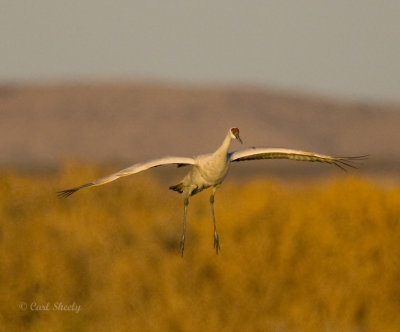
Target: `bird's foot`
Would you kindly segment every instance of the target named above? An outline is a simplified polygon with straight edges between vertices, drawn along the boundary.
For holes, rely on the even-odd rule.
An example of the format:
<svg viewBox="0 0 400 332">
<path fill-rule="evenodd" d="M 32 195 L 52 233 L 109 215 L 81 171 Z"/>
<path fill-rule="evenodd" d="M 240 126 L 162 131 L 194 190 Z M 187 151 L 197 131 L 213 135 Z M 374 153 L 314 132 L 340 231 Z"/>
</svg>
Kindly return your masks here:
<svg viewBox="0 0 400 332">
<path fill-rule="evenodd" d="M 185 240 L 185 236 L 182 236 L 182 238 L 180 244 L 180 249 L 181 255 L 183 258 L 184 248 Z"/>
<path fill-rule="evenodd" d="M 216 251 L 216 253 L 217 255 L 220 249 L 219 238 L 219 234 L 218 236 L 217 232 L 214 232 L 214 247 Z"/>
</svg>

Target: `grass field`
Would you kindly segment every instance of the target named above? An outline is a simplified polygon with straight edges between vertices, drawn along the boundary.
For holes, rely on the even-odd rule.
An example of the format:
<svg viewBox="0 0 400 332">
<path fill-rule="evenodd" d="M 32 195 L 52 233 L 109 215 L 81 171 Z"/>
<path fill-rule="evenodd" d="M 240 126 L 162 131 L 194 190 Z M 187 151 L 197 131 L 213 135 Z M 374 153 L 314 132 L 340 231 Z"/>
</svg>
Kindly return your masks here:
<svg viewBox="0 0 400 332">
<path fill-rule="evenodd" d="M 84 183 L 110 171 L 81 165 L 70 165 L 51 175 L 23 175 L 11 171 L 0 174 L 0 326 L 6 331 L 30 330 L 37 331 L 400 331 L 400 186 L 386 187 L 365 179 L 344 176 L 321 183 L 300 182 L 295 185 L 262 179 L 241 183 L 229 178 L 217 193 L 215 201 L 217 222 L 222 251 L 216 256 L 213 246 L 212 224 L 207 192 L 194 196 L 189 204 L 187 238 L 184 258 L 179 255 L 183 205 L 181 197 L 168 189 L 153 173 L 134 176 L 100 187 L 82 191 L 65 200 L 57 200 L 55 191 Z"/>
</svg>

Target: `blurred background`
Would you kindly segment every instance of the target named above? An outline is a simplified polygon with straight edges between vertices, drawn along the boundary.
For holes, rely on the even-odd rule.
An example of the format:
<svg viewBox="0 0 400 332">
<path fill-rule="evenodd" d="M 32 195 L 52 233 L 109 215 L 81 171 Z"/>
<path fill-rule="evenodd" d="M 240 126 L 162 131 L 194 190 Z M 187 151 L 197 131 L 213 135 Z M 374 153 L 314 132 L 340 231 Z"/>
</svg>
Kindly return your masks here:
<svg viewBox="0 0 400 332">
<path fill-rule="evenodd" d="M 32 2 L 4 1 L 0 14 L 0 161 L 1 229 L 0 320 L 5 329 L 62 330 L 178 330 L 369 331 L 399 331 L 400 276 L 399 215 L 400 61 L 400 5 L 398 1 L 338 1 L 326 3 L 318 1 L 170 1 L 38 1 Z M 166 155 L 190 156 L 215 150 L 231 126 L 238 126 L 245 146 L 286 147 L 340 156 L 370 154 L 370 159 L 348 174 L 324 165 L 272 160 L 234 165 L 216 201 L 217 220 L 221 223 L 222 252 L 217 257 L 212 249 L 212 229 L 206 193 L 195 197 L 189 208 L 188 248 L 182 261 L 178 254 L 181 225 L 181 198 L 166 188 L 178 182 L 186 170 L 168 167 L 58 201 L 53 192 L 75 186 L 140 161 Z M 29 304 L 79 303 L 81 312 L 33 310 Z M 27 303 L 27 310 L 19 308 L 20 303 Z M 232 150 L 242 148 L 234 142 Z"/>
</svg>

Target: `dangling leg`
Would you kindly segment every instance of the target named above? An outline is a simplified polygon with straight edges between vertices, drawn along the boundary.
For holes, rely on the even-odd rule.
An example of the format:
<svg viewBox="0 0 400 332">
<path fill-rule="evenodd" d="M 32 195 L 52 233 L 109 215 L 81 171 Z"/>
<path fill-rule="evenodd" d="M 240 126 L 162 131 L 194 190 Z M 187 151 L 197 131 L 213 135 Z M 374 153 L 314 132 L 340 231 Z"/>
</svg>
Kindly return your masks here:
<svg viewBox="0 0 400 332">
<path fill-rule="evenodd" d="M 187 195 L 184 199 L 184 209 L 183 226 L 183 232 L 180 247 L 182 257 L 183 257 L 184 247 L 185 240 L 186 226 L 186 222 L 187 208 L 189 203 L 189 199 Z"/>
<path fill-rule="evenodd" d="M 217 232 L 216 225 L 214 209 L 214 198 L 217 187 L 213 187 L 211 196 L 210 197 L 210 203 L 212 215 L 214 227 L 214 247 L 216 251 L 216 253 L 217 255 L 220 248 L 219 241 L 219 237 Z"/>
</svg>

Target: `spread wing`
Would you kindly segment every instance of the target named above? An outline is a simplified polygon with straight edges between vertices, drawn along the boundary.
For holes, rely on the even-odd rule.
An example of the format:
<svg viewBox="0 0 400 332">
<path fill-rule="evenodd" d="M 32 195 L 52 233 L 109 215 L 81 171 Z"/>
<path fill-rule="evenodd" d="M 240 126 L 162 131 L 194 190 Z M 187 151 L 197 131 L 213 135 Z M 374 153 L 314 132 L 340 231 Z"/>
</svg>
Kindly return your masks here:
<svg viewBox="0 0 400 332">
<path fill-rule="evenodd" d="M 176 164 L 179 166 L 189 165 L 193 165 L 195 162 L 193 158 L 181 157 L 166 157 L 154 160 L 143 163 L 138 163 L 131 166 L 127 168 L 112 174 L 95 180 L 89 183 L 84 184 L 80 186 L 65 190 L 57 192 L 58 198 L 66 198 L 68 197 L 80 189 L 93 186 L 97 186 L 102 185 L 115 180 L 119 178 L 137 173 L 151 168 L 165 165 Z"/>
<path fill-rule="evenodd" d="M 288 159 L 300 161 L 317 162 L 333 164 L 344 170 L 346 166 L 356 168 L 354 162 L 366 159 L 368 155 L 348 157 L 336 157 L 298 150 L 294 150 L 282 148 L 272 148 L 254 147 L 247 149 L 241 150 L 231 153 L 229 157 L 232 162 L 251 160 L 270 159 Z"/>
</svg>

